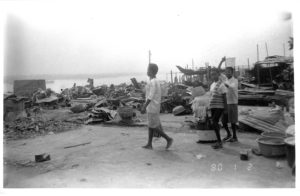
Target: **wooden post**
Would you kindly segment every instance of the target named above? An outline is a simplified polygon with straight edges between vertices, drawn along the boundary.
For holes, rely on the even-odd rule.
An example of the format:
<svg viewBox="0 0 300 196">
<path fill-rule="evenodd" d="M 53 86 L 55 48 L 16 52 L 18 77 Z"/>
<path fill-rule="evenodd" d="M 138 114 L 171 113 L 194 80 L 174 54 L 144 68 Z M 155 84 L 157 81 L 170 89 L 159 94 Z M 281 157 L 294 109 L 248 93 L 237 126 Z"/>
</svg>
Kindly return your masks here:
<svg viewBox="0 0 300 196">
<path fill-rule="evenodd" d="M 194 71 L 194 60 L 192 58 L 192 68 Z"/>
<path fill-rule="evenodd" d="M 269 56 L 267 43 L 265 42 L 266 51 L 267 57 Z"/>
<path fill-rule="evenodd" d="M 257 77 L 258 81 L 258 88 L 260 85 L 260 78 L 259 69 L 259 65 L 257 65 L 257 75 L 258 79 Z"/>
<path fill-rule="evenodd" d="M 257 43 L 257 61 L 259 61 L 259 47 Z"/>
<path fill-rule="evenodd" d="M 250 70 L 250 66 L 249 59 L 248 57 L 248 70 Z"/>
<path fill-rule="evenodd" d="M 268 64 L 269 68 L 270 76 L 272 87 L 274 87 L 273 83 L 273 79 L 271 69 L 270 64 Z"/>
<path fill-rule="evenodd" d="M 257 64 L 257 76 L 258 84 L 258 88 L 260 85 L 260 79 L 259 68 L 259 64 Z M 257 43 L 257 61 L 259 61 L 259 47 Z"/>
</svg>

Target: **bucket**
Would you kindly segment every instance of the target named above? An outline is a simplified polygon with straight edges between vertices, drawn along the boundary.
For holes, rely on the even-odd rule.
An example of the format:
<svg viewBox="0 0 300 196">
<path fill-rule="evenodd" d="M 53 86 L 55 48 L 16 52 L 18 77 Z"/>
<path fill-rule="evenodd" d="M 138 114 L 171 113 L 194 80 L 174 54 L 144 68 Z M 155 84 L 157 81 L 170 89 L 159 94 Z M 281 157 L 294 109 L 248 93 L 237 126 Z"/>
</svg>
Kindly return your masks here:
<svg viewBox="0 0 300 196">
<path fill-rule="evenodd" d="M 286 145 L 286 155 L 288 163 L 288 165 L 292 168 L 295 162 L 295 137 L 289 137 L 284 140 L 284 141 Z"/>
<path fill-rule="evenodd" d="M 284 133 L 278 132 L 263 132 L 261 135 L 262 137 L 267 138 L 275 138 L 284 139 L 288 137 L 288 135 Z"/>
<path fill-rule="evenodd" d="M 273 138 L 261 137 L 263 138 L 258 138 L 257 140 L 261 154 L 267 157 L 285 156 L 286 155 L 286 151 L 285 147 L 286 145 L 283 138 Z"/>
</svg>

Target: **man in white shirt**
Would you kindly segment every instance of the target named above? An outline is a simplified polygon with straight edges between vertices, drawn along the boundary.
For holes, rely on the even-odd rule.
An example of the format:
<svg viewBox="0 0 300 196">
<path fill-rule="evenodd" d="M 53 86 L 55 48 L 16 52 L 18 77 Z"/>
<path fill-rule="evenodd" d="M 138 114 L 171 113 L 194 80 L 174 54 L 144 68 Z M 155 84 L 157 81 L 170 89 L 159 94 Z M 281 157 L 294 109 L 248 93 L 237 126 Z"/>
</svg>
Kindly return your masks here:
<svg viewBox="0 0 300 196">
<path fill-rule="evenodd" d="M 228 118 L 225 114 L 224 117 L 223 122 L 224 128 L 228 130 L 226 119 L 227 117 L 228 121 L 227 122 L 231 123 L 232 132 L 233 132 L 232 136 L 228 135 L 224 140 L 230 142 L 236 142 L 238 141 L 236 133 L 236 124 L 238 121 L 238 81 L 233 75 L 234 71 L 233 67 L 226 67 L 225 75 L 221 74 L 220 78 L 224 84 L 227 89 L 226 97 L 227 103 L 227 112 L 224 114 L 228 113 Z M 219 68 L 220 70 L 220 65 Z"/>
<path fill-rule="evenodd" d="M 143 148 L 150 149 L 152 149 L 152 142 L 153 136 L 155 132 L 159 134 L 161 136 L 166 139 L 167 143 L 166 149 L 167 149 L 172 145 L 173 139 L 168 136 L 163 130 L 161 124 L 159 116 L 160 112 L 161 96 L 161 89 L 159 81 L 157 81 L 156 76 L 156 75 L 158 71 L 158 67 L 156 64 L 150 63 L 148 67 L 147 75 L 148 75 L 150 79 L 150 83 L 146 86 L 146 102 L 144 106 L 142 108 L 141 113 L 145 113 L 145 111 L 147 111 L 148 119 L 148 141 L 147 145 L 143 146 Z"/>
</svg>

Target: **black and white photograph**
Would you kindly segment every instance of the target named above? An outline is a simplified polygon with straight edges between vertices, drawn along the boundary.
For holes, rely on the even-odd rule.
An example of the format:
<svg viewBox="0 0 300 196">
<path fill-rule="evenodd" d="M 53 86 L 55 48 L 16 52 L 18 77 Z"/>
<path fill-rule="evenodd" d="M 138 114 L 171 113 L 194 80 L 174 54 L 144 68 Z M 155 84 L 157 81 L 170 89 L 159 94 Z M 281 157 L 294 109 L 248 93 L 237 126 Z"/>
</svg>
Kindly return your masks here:
<svg viewBox="0 0 300 196">
<path fill-rule="evenodd" d="M 117 0 L 83 1 L 14 0 L 1 2 L 1 41 L 3 49 L 2 87 L 3 103 L 2 113 L 3 143 L 2 182 L 4 192 L 14 189 L 26 188 L 35 189 L 40 188 L 155 189 L 256 189 L 285 188 L 296 190 L 295 117 L 295 91 L 294 58 L 294 32 L 297 20 L 295 16 L 295 1 L 289 0 L 262 1 L 212 0 Z"/>
</svg>

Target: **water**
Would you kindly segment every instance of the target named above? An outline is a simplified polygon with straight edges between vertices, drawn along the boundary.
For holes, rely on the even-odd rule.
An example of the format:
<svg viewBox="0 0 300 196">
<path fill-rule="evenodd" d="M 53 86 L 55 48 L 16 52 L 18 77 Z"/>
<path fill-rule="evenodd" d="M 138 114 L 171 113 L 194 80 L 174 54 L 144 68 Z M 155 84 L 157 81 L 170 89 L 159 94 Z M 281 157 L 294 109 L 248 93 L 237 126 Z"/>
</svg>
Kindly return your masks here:
<svg viewBox="0 0 300 196">
<path fill-rule="evenodd" d="M 142 75 L 132 76 L 133 75 L 123 76 L 106 77 L 100 78 L 94 78 L 94 85 L 95 87 L 100 86 L 104 84 L 108 85 L 112 84 L 117 85 L 122 83 L 131 84 L 131 82 L 130 78 L 136 78 L 138 82 L 144 81 L 148 81 L 148 77 L 146 75 Z M 46 79 L 46 88 L 50 88 L 54 91 L 58 93 L 62 90 L 60 89 L 71 88 L 75 82 L 77 86 L 83 86 L 88 85 L 87 80 L 89 78 L 83 79 L 79 79 L 73 78 L 75 79 L 58 79 L 50 80 L 52 81 L 48 83 Z M 13 84 L 11 83 L 5 82 L 4 85 L 4 93 L 11 92 L 13 92 Z M 166 80 L 166 76 L 165 74 L 161 74 L 156 77 L 160 80 Z"/>
</svg>

